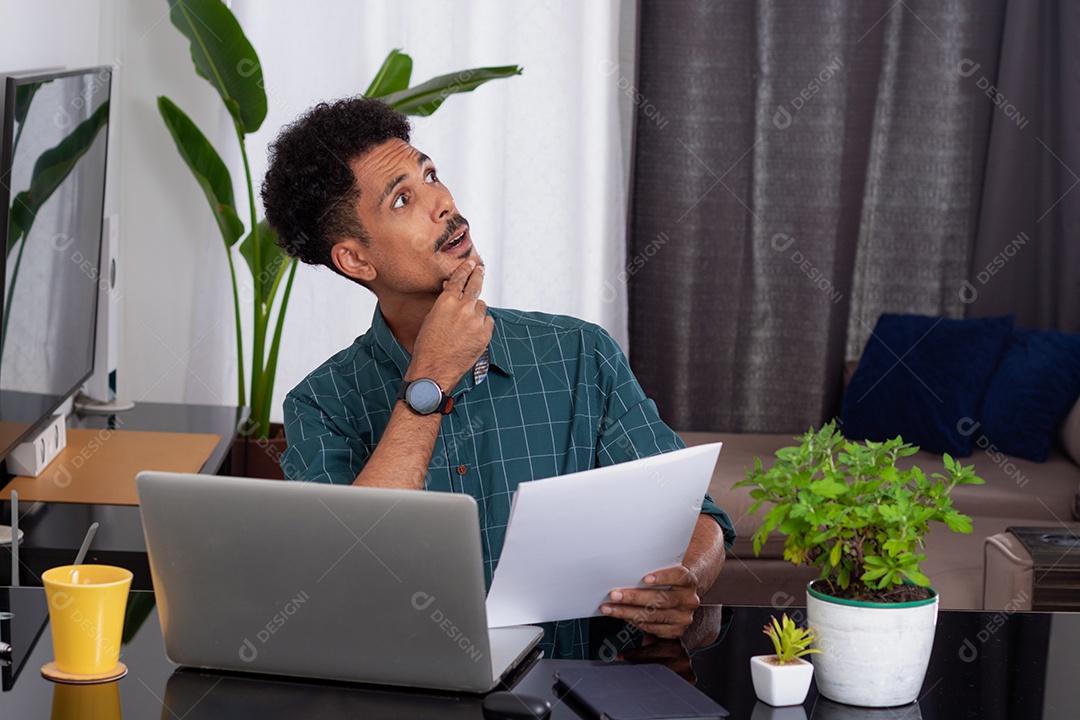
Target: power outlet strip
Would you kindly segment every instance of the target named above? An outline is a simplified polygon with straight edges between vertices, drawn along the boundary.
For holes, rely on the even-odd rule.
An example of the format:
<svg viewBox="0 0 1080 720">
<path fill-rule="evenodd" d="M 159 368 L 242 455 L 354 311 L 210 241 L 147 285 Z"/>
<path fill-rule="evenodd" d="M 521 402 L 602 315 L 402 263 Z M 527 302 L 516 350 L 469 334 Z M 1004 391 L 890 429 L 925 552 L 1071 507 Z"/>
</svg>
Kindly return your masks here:
<svg viewBox="0 0 1080 720">
<path fill-rule="evenodd" d="M 11 474 L 36 477 L 47 467 L 66 446 L 66 416 L 61 414 L 54 416 L 52 421 L 31 439 L 19 445 L 7 458 L 7 469 Z"/>
</svg>

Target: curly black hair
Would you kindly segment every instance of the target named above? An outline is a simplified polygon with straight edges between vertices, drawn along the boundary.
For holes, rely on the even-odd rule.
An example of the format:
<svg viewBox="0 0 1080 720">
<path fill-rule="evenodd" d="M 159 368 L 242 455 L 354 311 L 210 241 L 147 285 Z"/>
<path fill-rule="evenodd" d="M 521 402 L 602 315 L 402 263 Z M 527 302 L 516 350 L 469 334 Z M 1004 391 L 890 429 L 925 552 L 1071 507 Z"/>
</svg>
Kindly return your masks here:
<svg viewBox="0 0 1080 720">
<path fill-rule="evenodd" d="M 350 163 L 367 151 L 391 139 L 410 140 L 410 124 L 406 117 L 381 101 L 360 96 L 319 104 L 282 130 L 269 149 L 269 166 L 261 190 L 267 221 L 278 233 L 278 243 L 287 254 L 306 263 L 324 265 L 339 273 L 331 258 L 331 248 L 340 238 L 355 237 L 366 244 L 370 239 L 357 216 L 356 207 L 360 194 Z"/>
</svg>

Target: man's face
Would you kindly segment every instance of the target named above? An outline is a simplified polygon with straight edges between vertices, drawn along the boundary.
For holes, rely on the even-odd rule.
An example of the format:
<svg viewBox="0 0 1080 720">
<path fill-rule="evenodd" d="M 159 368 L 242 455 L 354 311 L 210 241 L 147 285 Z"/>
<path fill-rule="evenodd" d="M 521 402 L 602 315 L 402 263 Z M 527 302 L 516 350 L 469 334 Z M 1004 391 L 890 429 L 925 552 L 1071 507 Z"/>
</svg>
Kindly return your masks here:
<svg viewBox="0 0 1080 720">
<path fill-rule="evenodd" d="M 439 294 L 443 283 L 464 260 L 471 258 L 482 264 L 474 249 L 467 221 L 458 213 L 451 192 L 439 181 L 433 161 L 402 140 L 393 139 L 371 149 L 351 164 L 360 189 L 358 216 L 371 241 L 365 253 L 376 274 L 370 286 L 382 300 L 382 293 L 412 294 Z"/>
</svg>

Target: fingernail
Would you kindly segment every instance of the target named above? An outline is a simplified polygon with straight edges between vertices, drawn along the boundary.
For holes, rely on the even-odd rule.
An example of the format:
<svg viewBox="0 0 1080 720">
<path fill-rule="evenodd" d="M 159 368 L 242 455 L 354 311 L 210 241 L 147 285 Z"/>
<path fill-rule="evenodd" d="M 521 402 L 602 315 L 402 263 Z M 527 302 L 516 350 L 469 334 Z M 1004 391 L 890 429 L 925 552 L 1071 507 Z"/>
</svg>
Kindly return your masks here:
<svg viewBox="0 0 1080 720">
<path fill-rule="evenodd" d="M 610 615 L 612 611 L 611 607 L 606 605 L 602 606 L 601 607 L 601 612 L 605 615 Z"/>
<path fill-rule="evenodd" d="M 644 579 L 644 582 L 649 585 L 655 584 L 656 580 L 655 576 L 651 575 L 647 575 Z"/>
<path fill-rule="evenodd" d="M 619 591 L 612 591 L 610 594 L 610 599 L 616 602 L 621 601 L 623 597 L 623 593 Z"/>
</svg>

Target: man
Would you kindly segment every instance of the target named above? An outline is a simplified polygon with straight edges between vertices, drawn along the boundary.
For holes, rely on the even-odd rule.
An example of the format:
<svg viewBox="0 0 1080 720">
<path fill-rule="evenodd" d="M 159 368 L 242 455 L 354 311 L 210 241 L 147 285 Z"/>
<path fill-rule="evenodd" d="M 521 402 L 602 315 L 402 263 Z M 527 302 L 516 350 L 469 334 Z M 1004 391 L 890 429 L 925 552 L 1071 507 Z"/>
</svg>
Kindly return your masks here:
<svg viewBox="0 0 1080 720">
<path fill-rule="evenodd" d="M 379 300 L 370 330 L 314 371 L 288 395 L 283 406 L 289 447 L 281 461 L 290 479 L 470 493 L 479 503 L 486 578 L 489 585 L 502 548 L 513 492 L 520 482 L 585 470 L 680 448 L 683 442 L 658 418 L 654 404 L 645 397 L 620 349 L 602 328 L 571 318 L 490 308 L 480 299 L 485 271 L 467 223 L 437 174 L 433 161 L 411 146 L 408 120 L 379 101 L 357 98 L 319 105 L 284 130 L 272 146 L 270 166 L 261 191 L 268 219 L 286 252 L 306 263 L 323 265 L 371 290 Z M 653 588 L 613 590 L 601 611 L 658 638 L 678 638 L 690 622 L 699 599 L 717 578 L 734 533 L 728 517 L 707 498 L 682 565 L 655 571 L 643 580 Z M 579 620 L 546 625 L 543 645 L 549 657 L 586 657 L 589 644 L 588 622 Z M 611 511 L 618 512 L 619 498 L 613 497 Z"/>
</svg>

